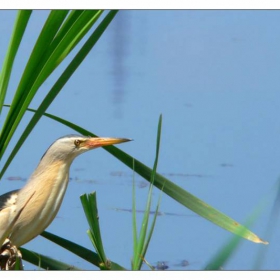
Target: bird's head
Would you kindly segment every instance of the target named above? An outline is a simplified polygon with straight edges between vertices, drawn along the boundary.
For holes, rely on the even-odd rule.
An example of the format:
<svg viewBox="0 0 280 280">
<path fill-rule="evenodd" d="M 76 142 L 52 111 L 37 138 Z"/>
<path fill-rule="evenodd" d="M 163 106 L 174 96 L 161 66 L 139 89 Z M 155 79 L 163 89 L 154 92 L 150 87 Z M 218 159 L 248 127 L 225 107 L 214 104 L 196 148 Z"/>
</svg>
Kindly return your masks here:
<svg viewBox="0 0 280 280">
<path fill-rule="evenodd" d="M 89 137 L 77 135 L 67 135 L 56 140 L 48 149 L 43 156 L 41 160 L 53 161 L 58 160 L 62 160 L 71 163 L 73 159 L 82 153 L 99 147 L 117 144 L 129 141 L 132 139 L 118 138 L 111 138 L 93 137 Z"/>
</svg>

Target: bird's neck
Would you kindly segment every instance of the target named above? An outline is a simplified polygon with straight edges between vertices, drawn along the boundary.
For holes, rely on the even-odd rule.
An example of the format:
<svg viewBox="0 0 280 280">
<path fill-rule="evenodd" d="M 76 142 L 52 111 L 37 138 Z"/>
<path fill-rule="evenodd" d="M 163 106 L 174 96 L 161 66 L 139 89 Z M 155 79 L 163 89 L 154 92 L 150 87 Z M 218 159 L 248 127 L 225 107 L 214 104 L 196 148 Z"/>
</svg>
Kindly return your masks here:
<svg viewBox="0 0 280 280">
<path fill-rule="evenodd" d="M 39 178 L 45 182 L 47 181 L 50 182 L 43 185 L 47 185 L 51 186 L 56 182 L 59 186 L 60 182 L 64 182 L 66 177 L 67 179 L 69 175 L 70 164 L 71 166 L 72 161 L 56 160 L 52 162 L 46 162 L 45 160 L 41 160 L 41 161 L 36 169 L 33 173 L 30 178 L 31 180 Z"/>
<path fill-rule="evenodd" d="M 62 200 L 67 187 L 69 175 L 69 169 L 72 162 L 67 162 L 58 160 L 54 161 L 50 164 L 48 164 L 42 160 L 36 169 L 31 176 L 26 185 L 22 190 L 24 189 L 24 193 L 29 196 L 32 192 L 36 191 L 34 197 L 41 196 L 45 196 L 47 202 L 49 197 L 56 197 L 56 199 L 51 199 L 56 205 L 56 203 L 60 204 Z"/>
</svg>

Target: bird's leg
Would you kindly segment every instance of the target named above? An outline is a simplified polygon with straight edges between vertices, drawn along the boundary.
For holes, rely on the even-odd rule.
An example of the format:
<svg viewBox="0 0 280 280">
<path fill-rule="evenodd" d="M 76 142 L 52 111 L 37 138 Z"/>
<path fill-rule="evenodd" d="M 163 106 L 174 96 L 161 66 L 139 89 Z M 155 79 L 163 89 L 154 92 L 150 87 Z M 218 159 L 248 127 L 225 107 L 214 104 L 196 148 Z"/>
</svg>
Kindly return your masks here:
<svg viewBox="0 0 280 280">
<path fill-rule="evenodd" d="M 16 246 L 12 245 L 11 241 L 8 239 L 6 239 L 2 246 L 0 250 L 0 269 L 3 270 L 14 270 L 18 259 L 19 263 L 19 266 L 20 270 L 23 270 L 22 260 L 22 256 L 20 252 L 17 248 Z"/>
</svg>

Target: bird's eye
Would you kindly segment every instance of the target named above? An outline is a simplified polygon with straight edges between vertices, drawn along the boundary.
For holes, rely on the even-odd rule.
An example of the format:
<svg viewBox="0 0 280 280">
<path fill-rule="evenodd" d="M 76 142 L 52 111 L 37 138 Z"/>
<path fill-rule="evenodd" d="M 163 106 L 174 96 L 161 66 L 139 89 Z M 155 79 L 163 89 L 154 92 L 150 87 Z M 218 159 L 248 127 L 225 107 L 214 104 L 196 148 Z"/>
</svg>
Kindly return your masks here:
<svg viewBox="0 0 280 280">
<path fill-rule="evenodd" d="M 77 139 L 74 141 L 74 145 L 77 147 L 79 147 L 81 142 L 81 141 Z"/>
</svg>

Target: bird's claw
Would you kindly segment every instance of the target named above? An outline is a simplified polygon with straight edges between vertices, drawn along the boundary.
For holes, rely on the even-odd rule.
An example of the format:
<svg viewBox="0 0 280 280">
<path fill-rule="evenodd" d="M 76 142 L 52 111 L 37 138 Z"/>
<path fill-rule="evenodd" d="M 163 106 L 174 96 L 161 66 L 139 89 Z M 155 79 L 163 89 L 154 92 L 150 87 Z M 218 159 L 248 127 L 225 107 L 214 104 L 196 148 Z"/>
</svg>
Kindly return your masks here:
<svg viewBox="0 0 280 280">
<path fill-rule="evenodd" d="M 19 261 L 19 269 L 21 270 L 23 269 L 22 262 L 22 257 L 21 253 L 17 248 L 17 247 L 13 245 L 9 239 L 6 239 L 2 246 L 1 245 L 0 254 L 0 269 L 3 270 L 14 270 L 18 259 Z"/>
</svg>

